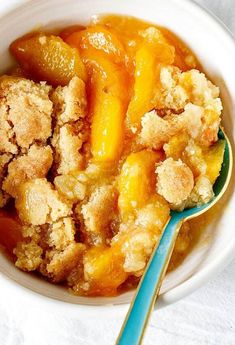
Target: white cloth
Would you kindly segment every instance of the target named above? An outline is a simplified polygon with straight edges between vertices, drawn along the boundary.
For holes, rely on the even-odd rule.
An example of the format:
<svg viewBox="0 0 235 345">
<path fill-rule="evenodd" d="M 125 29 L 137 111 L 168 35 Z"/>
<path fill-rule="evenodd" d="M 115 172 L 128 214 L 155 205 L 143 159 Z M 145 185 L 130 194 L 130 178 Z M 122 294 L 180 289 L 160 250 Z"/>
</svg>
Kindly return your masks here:
<svg viewBox="0 0 235 345">
<path fill-rule="evenodd" d="M 143 344 L 150 345 L 160 344 L 165 345 L 235 345 L 235 260 L 218 277 L 181 301 L 164 309 L 157 311 L 152 318 Z M 38 305 L 30 304 L 26 297 L 19 300 L 14 296 L 6 288 L 0 287 L 0 345 L 113 345 L 122 323 L 123 317 L 111 315 L 109 319 L 91 319 L 83 318 L 79 315 L 70 315 L 69 308 L 66 313 L 53 312 L 53 308 L 43 309 Z M 199 3 L 210 8 L 214 13 L 224 21 L 235 34 L 235 0 L 198 0 Z M 0 0 L 0 11 L 10 5 L 18 1 Z"/>
</svg>

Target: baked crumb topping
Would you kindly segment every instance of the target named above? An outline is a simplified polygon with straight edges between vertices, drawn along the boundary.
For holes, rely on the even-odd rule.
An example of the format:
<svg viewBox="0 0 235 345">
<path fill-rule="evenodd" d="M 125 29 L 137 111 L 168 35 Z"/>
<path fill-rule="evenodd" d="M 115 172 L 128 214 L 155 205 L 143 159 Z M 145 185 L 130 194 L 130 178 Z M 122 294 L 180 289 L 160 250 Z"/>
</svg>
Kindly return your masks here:
<svg viewBox="0 0 235 345">
<path fill-rule="evenodd" d="M 79 77 L 74 77 L 67 86 L 63 87 L 59 86 L 52 92 L 51 99 L 54 105 L 54 116 L 56 120 L 56 123 L 60 126 L 70 122 L 75 122 L 85 117 L 87 108 L 87 102 L 86 95 L 85 84 Z"/>
<path fill-rule="evenodd" d="M 117 192 L 112 185 L 105 185 L 100 187 L 99 187 L 91 194 L 89 199 L 87 203 L 82 206 L 81 210 L 84 220 L 86 228 L 86 231 L 91 232 L 98 235 L 105 231 L 103 230 L 108 227 L 109 224 L 113 218 L 116 207 L 117 199 Z"/>
<path fill-rule="evenodd" d="M 84 252 L 85 246 L 80 243 L 71 243 L 62 251 L 50 251 L 46 253 L 46 259 L 47 263 L 45 270 L 41 272 L 44 274 L 54 282 L 60 282 L 66 280 L 67 276 L 79 263 Z"/>
<path fill-rule="evenodd" d="M 222 106 L 218 88 L 201 72 L 196 58 L 190 50 L 172 34 L 164 29 L 156 28 L 133 19 L 121 18 L 119 29 L 111 17 L 108 23 L 90 26 L 79 32 L 63 32 L 62 37 L 39 33 L 15 41 L 9 49 L 20 64 L 10 76 L 0 76 L 0 208 L 14 209 L 10 219 L 16 221 L 21 229 L 14 246 L 15 265 L 25 271 L 37 271 L 52 283 L 64 283 L 76 294 L 91 296 L 113 296 L 120 292 L 126 284 L 134 284 L 143 273 L 153 249 L 160 239 L 171 210 L 180 210 L 205 204 L 214 197 L 213 186 L 220 172 L 225 144 L 223 140 L 217 140 L 221 118 Z M 184 223 L 175 246 L 175 255 L 182 258 L 191 244 L 190 223 Z M 7 238 L 9 229 L 4 225 L 4 232 Z"/>
<path fill-rule="evenodd" d="M 37 141 L 45 143 L 51 134 L 51 117 L 53 108 L 53 104 L 49 98 L 49 94 L 51 87 L 43 83 L 35 83 L 27 79 L 7 76 L 0 77 L 0 97 L 1 117 L 1 135 L 0 152 L 7 152 L 15 154 L 20 150 L 24 150 L 29 148 L 29 146 Z"/>
<path fill-rule="evenodd" d="M 42 178 L 46 177 L 49 170 L 52 164 L 53 160 L 52 150 L 50 146 L 41 147 L 35 144 L 30 147 L 28 153 L 21 156 L 18 156 L 11 161 L 8 165 L 8 169 L 7 174 L 4 180 L 1 188 L 13 197 L 17 197 L 18 189 L 22 184 L 28 180 L 36 178 Z"/>
<path fill-rule="evenodd" d="M 15 263 L 16 266 L 25 271 L 33 271 L 37 269 L 39 267 L 43 260 L 42 259 L 42 255 L 43 251 L 41 247 L 37 244 L 33 242 L 25 243 L 20 241 L 14 251 L 14 253 L 17 257 L 17 259 Z"/>
<path fill-rule="evenodd" d="M 8 153 L 6 154 L 0 154 L 0 208 L 2 208 L 7 202 L 9 198 L 8 194 L 2 189 L 2 183 L 4 178 L 6 174 L 8 164 L 11 160 L 12 159 L 12 155 Z"/>
<path fill-rule="evenodd" d="M 15 202 L 16 202 L 15 206 L 19 214 L 20 219 L 27 224 L 37 225 L 41 225 L 52 222 L 56 221 L 62 217 L 65 217 L 71 214 L 71 204 L 67 201 L 62 198 L 59 194 L 47 180 L 42 178 L 37 178 L 28 181 L 20 185 Z"/>
<path fill-rule="evenodd" d="M 193 174 L 189 167 L 184 163 L 180 160 L 175 161 L 173 158 L 168 158 L 160 164 L 156 169 L 157 177 L 157 192 L 161 195 L 171 204 L 175 206 L 180 204 L 187 199 L 192 191 L 194 185 L 194 181 Z"/>
<path fill-rule="evenodd" d="M 142 128 L 139 136 L 139 140 L 141 144 L 147 147 L 158 149 L 170 140 L 171 137 L 183 131 L 187 132 L 190 136 L 198 141 L 201 145 L 209 146 L 218 140 L 217 134 L 219 129 L 222 106 L 219 96 L 219 89 L 206 79 L 205 75 L 197 70 L 182 72 L 177 67 L 168 66 L 162 68 L 160 74 L 160 79 L 162 87 L 160 94 L 160 100 L 158 93 L 156 101 L 156 110 L 144 115 L 141 122 Z M 162 107 L 169 109 L 167 116 L 162 117 L 157 114 Z M 180 114 L 175 114 L 175 111 L 180 111 Z"/>
</svg>

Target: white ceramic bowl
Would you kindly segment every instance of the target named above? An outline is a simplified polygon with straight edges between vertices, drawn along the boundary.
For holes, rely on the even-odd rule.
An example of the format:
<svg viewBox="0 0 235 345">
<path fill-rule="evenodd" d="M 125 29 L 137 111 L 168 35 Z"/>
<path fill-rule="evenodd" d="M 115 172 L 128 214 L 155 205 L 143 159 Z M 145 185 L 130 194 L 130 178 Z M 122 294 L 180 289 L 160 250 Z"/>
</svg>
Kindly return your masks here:
<svg viewBox="0 0 235 345">
<path fill-rule="evenodd" d="M 39 26 L 48 27 L 62 27 L 76 23 L 86 24 L 92 15 L 105 13 L 128 14 L 169 28 L 185 41 L 195 52 L 210 77 L 221 89 L 224 107 L 224 114 L 223 121 L 225 128 L 231 139 L 235 138 L 234 108 L 235 104 L 235 43 L 229 32 L 218 20 L 194 3 L 186 0 L 120 0 L 116 1 L 106 0 L 34 0 L 20 6 L 5 14 L 0 18 L 1 45 L 0 49 L 1 73 L 11 65 L 11 60 L 8 54 L 8 46 L 16 38 Z M 234 217 L 235 201 L 234 178 L 227 193 L 214 213 L 213 220 L 206 229 L 198 244 L 178 269 L 167 275 L 162 287 L 158 305 L 163 306 L 170 304 L 187 295 L 199 287 L 220 271 L 235 255 Z M 50 284 L 45 281 L 34 276 L 20 271 L 2 255 L 0 255 L 0 271 L 1 285 L 8 285 L 22 294 L 22 287 L 27 288 L 28 296 L 35 300 L 41 295 L 44 301 L 55 300 L 57 306 L 63 306 L 90 313 L 111 311 L 115 313 L 129 303 L 132 296 L 132 292 L 125 293 L 115 298 L 93 298 L 77 297 L 70 294 L 63 288 Z M 67 304 L 59 303 L 59 301 L 68 303 Z M 223 212 L 219 212 L 223 208 Z"/>
</svg>

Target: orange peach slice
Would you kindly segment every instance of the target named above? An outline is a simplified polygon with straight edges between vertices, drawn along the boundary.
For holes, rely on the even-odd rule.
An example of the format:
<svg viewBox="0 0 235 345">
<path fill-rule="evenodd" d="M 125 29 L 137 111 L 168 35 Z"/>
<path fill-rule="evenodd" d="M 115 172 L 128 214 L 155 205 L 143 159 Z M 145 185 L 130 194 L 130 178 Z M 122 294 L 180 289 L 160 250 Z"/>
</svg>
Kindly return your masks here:
<svg viewBox="0 0 235 345">
<path fill-rule="evenodd" d="M 72 33 L 71 35 L 66 38 L 66 42 L 72 46 L 77 47 L 81 50 L 86 50 L 91 48 L 91 47 L 98 51 L 102 52 L 105 56 L 110 58 L 113 62 L 117 63 L 125 61 L 125 52 L 124 48 L 122 44 L 116 36 L 116 35 L 112 33 L 103 27 L 101 26 L 98 25 L 89 27 L 85 30 L 80 31 Z"/>
<path fill-rule="evenodd" d="M 12 253 L 18 242 L 22 241 L 23 237 L 21 231 L 22 226 L 21 226 L 19 221 L 16 220 L 2 211 L 0 213 L 0 245 L 1 245 L 6 248 L 9 253 Z"/>
<path fill-rule="evenodd" d="M 114 248 L 106 247 L 94 247 L 88 250 L 84 257 L 84 275 L 87 282 L 88 280 L 90 287 L 88 294 L 91 295 L 117 295 L 117 289 L 126 279 L 128 275 L 123 268 L 124 257 L 119 248 L 113 247 Z"/>
<path fill-rule="evenodd" d="M 33 79 L 41 81 L 46 81 L 53 85 L 67 85 L 73 76 L 77 76 L 86 81 L 86 70 L 77 50 L 71 47 L 60 38 L 52 35 L 38 34 L 33 35 L 27 36 L 18 39 L 11 44 L 10 49 L 11 52 L 25 72 Z"/>
<path fill-rule="evenodd" d="M 207 166 L 206 174 L 212 184 L 212 186 L 215 182 L 220 173 L 221 168 L 223 161 L 224 152 L 225 148 L 225 142 L 224 140 L 220 140 L 212 146 L 207 149 L 203 152 L 203 156 Z"/>
<path fill-rule="evenodd" d="M 130 154 L 123 165 L 120 175 L 119 184 L 119 193 L 118 205 L 121 215 L 124 220 L 128 218 L 129 214 L 133 214 L 136 210 L 144 206 L 150 197 L 155 191 L 155 164 L 164 158 L 162 152 L 157 152 L 144 150 L 139 152 Z"/>
<path fill-rule="evenodd" d="M 174 47 L 163 40 L 153 35 L 150 39 L 149 34 L 140 46 L 136 53 L 135 60 L 135 79 L 133 96 L 129 105 L 127 115 L 127 123 L 131 130 L 134 132 L 139 129 L 142 116 L 154 107 L 153 100 L 154 93 L 156 89 L 159 78 L 159 64 L 170 64 L 174 62 Z"/>
</svg>

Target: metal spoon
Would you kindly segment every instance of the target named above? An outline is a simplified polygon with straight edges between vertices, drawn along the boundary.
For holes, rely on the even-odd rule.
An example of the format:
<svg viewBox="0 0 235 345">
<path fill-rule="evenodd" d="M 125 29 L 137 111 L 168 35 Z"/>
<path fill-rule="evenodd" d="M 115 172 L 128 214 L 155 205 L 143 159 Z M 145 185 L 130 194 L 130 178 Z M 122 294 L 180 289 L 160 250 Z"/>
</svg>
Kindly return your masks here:
<svg viewBox="0 0 235 345">
<path fill-rule="evenodd" d="M 159 244 L 155 248 L 140 282 L 124 322 L 118 338 L 115 345 L 134 345 L 141 344 L 147 324 L 159 293 L 161 285 L 167 269 L 180 228 L 183 222 L 198 216 L 209 210 L 213 205 L 219 201 L 227 189 L 231 175 L 233 162 L 231 143 L 221 128 L 218 134 L 219 139 L 224 139 L 226 142 L 223 162 L 220 174 L 213 187 L 214 193 L 214 198 L 208 203 L 202 206 L 184 210 L 181 212 L 171 211 L 171 217 L 165 229 Z"/>
</svg>

